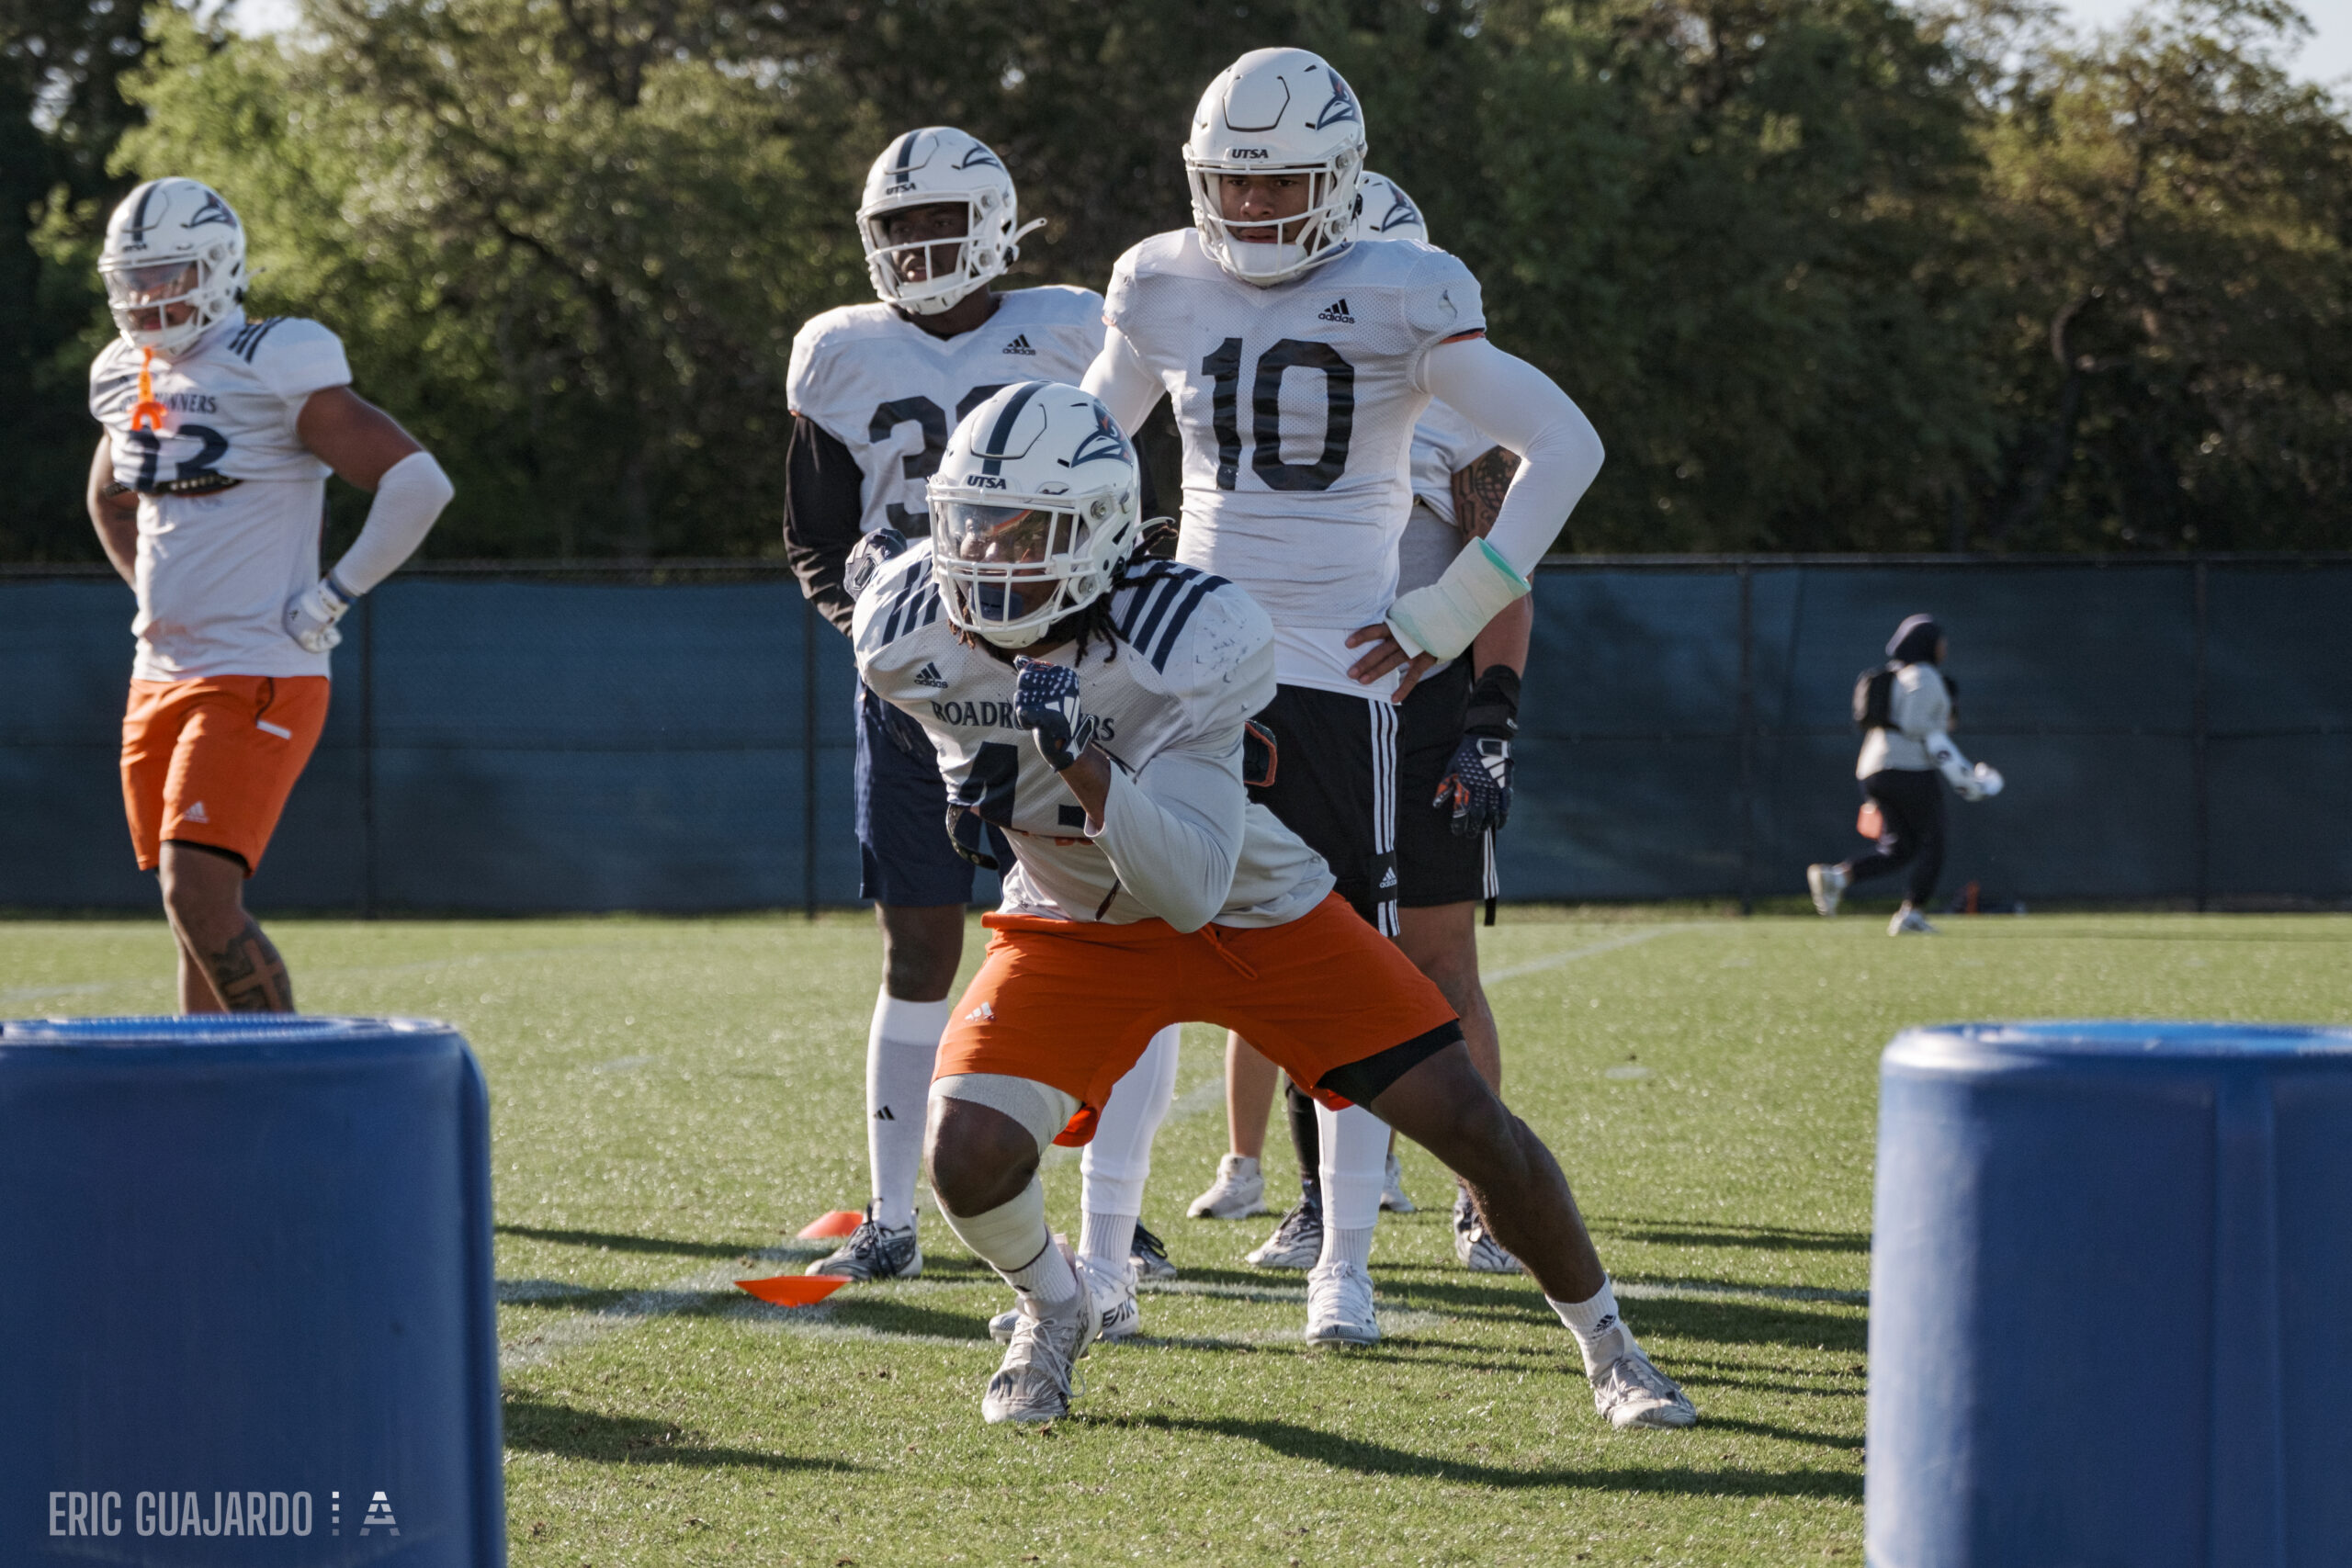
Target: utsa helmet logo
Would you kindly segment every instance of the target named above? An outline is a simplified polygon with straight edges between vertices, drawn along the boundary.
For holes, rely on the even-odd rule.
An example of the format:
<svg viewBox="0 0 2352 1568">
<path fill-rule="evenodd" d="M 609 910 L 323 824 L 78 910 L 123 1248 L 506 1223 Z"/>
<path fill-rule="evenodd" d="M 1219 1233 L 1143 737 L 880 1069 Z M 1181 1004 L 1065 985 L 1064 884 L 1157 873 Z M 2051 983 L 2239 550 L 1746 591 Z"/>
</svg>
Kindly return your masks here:
<svg viewBox="0 0 2352 1568">
<path fill-rule="evenodd" d="M 1111 459 L 1133 462 L 1134 458 L 1126 439 L 1106 410 L 1097 409 L 1097 428 L 1087 434 L 1069 462 L 1070 468 L 1075 468 L 1090 462 Z"/>
<path fill-rule="evenodd" d="M 1002 164 L 985 145 L 975 143 L 953 167 L 959 170 L 979 167 L 1002 168 Z"/>
<path fill-rule="evenodd" d="M 1309 129 L 1318 130 L 1332 125 L 1360 120 L 1361 117 L 1349 88 L 1334 71 L 1329 75 L 1331 96 L 1309 125 Z"/>
</svg>

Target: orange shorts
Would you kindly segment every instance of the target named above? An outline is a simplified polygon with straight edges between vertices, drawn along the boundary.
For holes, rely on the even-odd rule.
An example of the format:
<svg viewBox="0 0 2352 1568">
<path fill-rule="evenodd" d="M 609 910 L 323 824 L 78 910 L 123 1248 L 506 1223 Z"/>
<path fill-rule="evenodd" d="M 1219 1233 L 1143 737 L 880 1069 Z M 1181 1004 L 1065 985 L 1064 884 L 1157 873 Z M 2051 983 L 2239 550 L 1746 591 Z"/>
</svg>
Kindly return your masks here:
<svg viewBox="0 0 2352 1568">
<path fill-rule="evenodd" d="M 329 704 L 329 678 L 223 675 L 176 682 L 132 681 L 123 727 L 121 773 L 125 805 L 139 866 L 151 870 L 159 865 L 161 841 L 173 839 L 224 851 L 243 859 L 249 877 L 258 866 L 288 795 L 322 734 Z"/>
<path fill-rule="evenodd" d="M 1237 1030 L 1304 1088 L 1337 1109 L 1350 1103 L 1340 1090 L 1359 1077 L 1343 1070 L 1392 1051 L 1396 1073 L 1460 1037 L 1457 1017 L 1432 983 L 1335 894 L 1305 916 L 1284 925 L 1258 928 L 1209 927 L 1183 935 L 1158 919 L 1114 926 L 992 913 L 982 919 L 993 933 L 982 965 L 959 1002 L 939 1049 L 936 1075 L 997 1074 L 1045 1083 L 1077 1098 L 1082 1107 L 1057 1143 L 1083 1144 L 1091 1138 L 1096 1113 L 1158 1031 L 1173 1022 L 1199 1021 Z"/>
</svg>

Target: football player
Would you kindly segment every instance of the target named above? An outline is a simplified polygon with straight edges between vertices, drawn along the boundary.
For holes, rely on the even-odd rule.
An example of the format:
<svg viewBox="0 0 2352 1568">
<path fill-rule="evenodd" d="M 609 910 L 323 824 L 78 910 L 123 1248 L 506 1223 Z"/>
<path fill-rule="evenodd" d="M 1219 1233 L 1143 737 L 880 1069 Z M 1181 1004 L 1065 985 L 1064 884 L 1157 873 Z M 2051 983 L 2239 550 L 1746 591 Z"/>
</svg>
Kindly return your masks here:
<svg viewBox="0 0 2352 1568">
<path fill-rule="evenodd" d="M 1398 716 L 1397 867 L 1400 883 L 1397 942 L 1459 1014 L 1472 1059 L 1490 1086 L 1500 1091 L 1501 1062 L 1495 1021 L 1478 979 L 1476 905 L 1499 896 L 1493 837 L 1508 816 L 1518 702 L 1532 623 L 1532 595 L 1514 601 L 1486 626 L 1464 658 L 1432 668 L 1402 703 Z M 1399 594 L 1436 582 L 1467 544 L 1488 534 L 1517 461 L 1442 402 L 1433 400 L 1414 428 L 1410 451 L 1412 506 L 1399 546 Z M 1240 1217 L 1259 1176 L 1267 1110 L 1278 1076 L 1271 1064 L 1237 1035 L 1227 1047 L 1230 1153 L 1221 1161 L 1215 1185 L 1191 1206 L 1196 1216 Z M 1352 234 L 1356 240 L 1429 239 L 1423 212 L 1396 181 L 1367 170 Z M 1486 1230 L 1465 1189 L 1457 1187 L 1453 1221 L 1456 1258 L 1476 1272 L 1513 1273 L 1519 1266 Z M 1317 1120 L 1294 1102 L 1290 1123 L 1306 1196 L 1301 1213 L 1318 1213 Z M 1381 1207 L 1410 1213 L 1392 1135 Z"/>
<path fill-rule="evenodd" d="M 168 176 L 138 186 L 111 214 L 98 264 L 119 334 L 92 364 L 88 407 L 104 428 L 89 473 L 86 505 L 107 555 L 137 595 L 136 645 L 119 766 L 137 863 L 155 872 L 177 946 L 177 991 L 184 1012 L 294 1010 L 285 962 L 242 903 L 291 789 L 318 741 L 329 704 L 330 651 L 340 640 L 339 619 L 415 550 L 454 492 L 437 462 L 390 417 L 358 396 L 338 336 L 314 320 L 245 316 L 246 232 L 221 195 L 192 179 Z M 362 533 L 329 572 L 319 571 L 324 481 L 330 471 L 375 495 Z"/>
<path fill-rule="evenodd" d="M 1248 53 L 1208 86 L 1184 147 L 1194 224 L 1143 242 L 1117 263 L 1108 295 L 1106 344 L 1083 383 L 1130 429 L 1168 396 L 1183 441 L 1184 522 L 1178 559 L 1241 583 L 1273 617 L 1278 689 L 1264 719 L 1278 739 L 1282 765 L 1260 796 L 1329 863 L 1340 894 L 1385 935 L 1397 935 L 1397 705 L 1437 662 L 1460 656 L 1494 616 L 1529 591 L 1526 577 L 1600 468 L 1601 446 L 1588 420 L 1545 375 L 1487 342 L 1477 282 L 1456 258 L 1412 240 L 1354 238 L 1366 142 L 1354 94 L 1319 56 L 1283 48 Z M 1409 451 L 1414 428 L 1433 396 L 1522 461 L 1487 535 L 1461 550 L 1435 583 L 1397 595 L 1398 544 L 1411 509 Z M 1341 1308 L 1328 1282 L 1368 1257 L 1383 1184 L 1387 1132 L 1368 1116 L 1317 1108 L 1322 1213 L 1303 1203 L 1252 1260 L 1316 1263 L 1309 1275 L 1309 1319 Z"/>
<path fill-rule="evenodd" d="M 1087 289 L 1053 286 L 1001 292 L 991 287 L 1019 255 L 1019 241 L 1044 221 L 1020 222 L 1016 188 L 999 157 L 959 129 L 927 126 L 895 138 L 870 167 L 856 220 L 876 302 L 833 309 L 808 321 L 795 339 L 786 388 L 793 414 L 784 528 L 787 555 L 809 601 L 846 634 L 860 584 L 849 579 L 854 547 L 868 535 L 919 536 L 929 526 L 923 483 L 936 468 L 953 424 L 1005 384 L 1046 376 L 1075 379 L 1099 351 L 1103 334 L 1102 297 Z M 976 863 L 1001 859 L 1003 848 L 977 839 L 958 851 L 943 830 L 946 804 L 931 745 L 919 728 L 861 686 L 857 694 L 854 812 L 862 859 L 861 896 L 874 900 L 883 937 L 884 973 L 867 1038 L 866 1100 L 871 1194 L 862 1224 L 808 1272 L 860 1280 L 914 1277 L 922 1268 L 913 1201 L 922 1139 L 921 1113 L 959 960 Z M 1158 1241 L 1136 1226 L 1149 1143 L 1172 1093 L 1177 1036 L 1173 1031 L 1147 1055 L 1136 1090 L 1122 1096 L 1103 1156 L 1091 1158 L 1088 1246 L 1159 1273 L 1168 1271 Z"/>
<path fill-rule="evenodd" d="M 1460 1171 L 1497 1236 L 1526 1263 L 1578 1342 L 1597 1407 L 1615 1427 L 1688 1427 L 1697 1413 L 1632 1338 L 1558 1165 L 1534 1134 L 1508 1112 L 1470 1064 L 1458 1024 L 1435 987 L 1334 893 L 1331 870 L 1243 785 L 1245 722 L 1274 697 L 1278 630 L 1247 592 L 1209 571 L 1138 554 L 1140 480 L 1130 447 L 1108 409 L 1079 388 L 1031 381 L 996 393 L 959 424 L 931 488 L 933 536 L 881 568 L 857 604 L 854 635 L 862 678 L 930 735 L 967 833 L 985 823 L 1009 835 L 1014 852 L 983 967 L 956 1006 L 931 1095 L 927 1154 L 934 1193 L 956 1233 L 1017 1290 L 1020 1319 L 981 1404 L 988 1422 L 1055 1420 L 1069 1408 L 1072 1368 L 1098 1333 L 1095 1268 L 1048 1234 L 1036 1168 L 1047 1144 L 1084 1142 L 1107 1095 L 1158 1030 L 1199 1016 L 1241 1031 L 1323 1100 L 1355 1101 Z M 1371 1320 L 1370 1281 L 1359 1265 L 1345 1284 L 1352 1321 Z"/>
</svg>

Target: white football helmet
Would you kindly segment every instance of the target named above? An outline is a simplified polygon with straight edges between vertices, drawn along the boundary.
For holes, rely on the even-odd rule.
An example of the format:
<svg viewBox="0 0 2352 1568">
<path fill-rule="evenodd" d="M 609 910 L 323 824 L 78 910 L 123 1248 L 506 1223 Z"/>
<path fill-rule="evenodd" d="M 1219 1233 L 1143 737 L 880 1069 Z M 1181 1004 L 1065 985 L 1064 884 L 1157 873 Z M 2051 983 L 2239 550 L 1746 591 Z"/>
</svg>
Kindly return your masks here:
<svg viewBox="0 0 2352 1568">
<path fill-rule="evenodd" d="M 127 344 L 166 355 L 195 341 L 238 305 L 246 282 L 246 234 L 236 214 L 215 190 L 191 178 L 171 176 L 142 183 L 125 197 L 109 219 L 98 265 L 115 322 Z M 187 306 L 186 320 L 170 321 L 172 307 Z"/>
<path fill-rule="evenodd" d="M 1355 240 L 1404 239 L 1430 243 L 1424 215 L 1409 196 L 1390 177 L 1366 170 L 1362 178 L 1359 209 L 1351 233 Z"/>
<path fill-rule="evenodd" d="M 1132 446 L 1102 401 L 1073 385 L 1030 380 L 1003 388 L 960 421 L 928 486 L 933 570 L 950 624 L 1003 649 L 1031 647 L 1056 622 L 1104 594 L 1140 538 L 1140 472 Z"/>
<path fill-rule="evenodd" d="M 880 300 L 919 315 L 943 312 L 1004 272 L 1019 254 L 1018 240 L 1044 224 L 1044 219 L 1018 228 L 1016 190 L 1003 164 L 983 142 L 955 128 L 933 127 L 908 131 L 892 142 L 869 169 L 858 214 L 859 230 L 872 284 Z M 891 212 L 944 203 L 963 203 L 967 224 L 960 245 L 954 238 L 891 244 L 882 221 Z M 957 244 L 956 265 L 933 275 L 933 251 Z"/>
<path fill-rule="evenodd" d="M 1351 89 L 1326 62 L 1308 51 L 1287 48 L 1251 51 L 1213 81 L 1202 97 L 1183 152 L 1195 221 L 1206 252 L 1233 277 L 1262 287 L 1295 277 L 1333 258 L 1351 242 L 1365 152 L 1365 135 L 1360 106 Z M 1217 188 L 1219 175 L 1278 174 L 1300 175 L 1309 181 L 1308 206 L 1299 217 L 1250 225 L 1224 219 Z"/>
</svg>

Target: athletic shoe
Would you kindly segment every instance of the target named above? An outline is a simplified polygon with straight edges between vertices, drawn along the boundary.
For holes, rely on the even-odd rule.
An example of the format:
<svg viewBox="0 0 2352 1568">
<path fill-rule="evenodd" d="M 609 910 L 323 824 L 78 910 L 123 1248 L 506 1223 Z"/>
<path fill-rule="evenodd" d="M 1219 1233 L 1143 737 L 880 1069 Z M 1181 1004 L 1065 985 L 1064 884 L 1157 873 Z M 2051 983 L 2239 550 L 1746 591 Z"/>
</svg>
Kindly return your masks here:
<svg viewBox="0 0 2352 1568">
<path fill-rule="evenodd" d="M 1699 1413 L 1683 1391 L 1654 1366 L 1637 1347 L 1608 1364 L 1592 1382 L 1595 1408 L 1617 1428 L 1686 1428 L 1696 1424 Z"/>
<path fill-rule="evenodd" d="M 1308 1344 L 1367 1346 L 1378 1343 L 1381 1336 L 1374 1307 L 1373 1283 L 1367 1270 L 1359 1264 L 1337 1263 L 1314 1267 L 1307 1278 L 1307 1322 L 1304 1336 Z"/>
<path fill-rule="evenodd" d="M 1815 863 L 1808 866 L 1806 875 L 1814 904 L 1818 913 L 1825 917 L 1835 916 L 1843 894 L 1849 885 L 1848 874 L 1839 863 Z"/>
<path fill-rule="evenodd" d="M 1220 1159 L 1216 1178 L 1210 1188 L 1188 1206 L 1188 1217 L 1227 1220 L 1244 1218 L 1271 1212 L 1264 1201 L 1264 1184 L 1258 1158 L 1228 1154 Z"/>
<path fill-rule="evenodd" d="M 1096 1314 L 1086 1294 L 1052 1316 L 1043 1315 L 1035 1298 L 1024 1293 L 1021 1298 L 1018 1321 L 1001 1366 L 987 1385 L 981 1406 L 984 1422 L 1048 1423 L 1068 1414 L 1073 1395 L 1076 1362 L 1086 1354 L 1095 1337 Z"/>
<path fill-rule="evenodd" d="M 922 1273 L 922 1261 L 914 1224 L 897 1230 L 881 1226 L 875 1219 L 872 1205 L 860 1224 L 836 1251 L 808 1266 L 807 1274 L 836 1277 L 860 1282 L 881 1279 L 914 1279 Z"/>
<path fill-rule="evenodd" d="M 1132 1270 L 1114 1270 L 1093 1259 L 1080 1256 L 1077 1258 L 1078 1272 L 1088 1286 L 1097 1320 L 1096 1338 L 1105 1341 L 1124 1340 L 1140 1331 L 1139 1307 Z M 1022 1317 L 1018 1306 L 989 1320 L 989 1336 L 1000 1343 L 1011 1343 Z"/>
<path fill-rule="evenodd" d="M 1402 1214 L 1417 1213 L 1418 1206 L 1403 1190 L 1401 1159 L 1392 1147 L 1386 1156 L 1384 1177 L 1384 1186 L 1379 1206 L 1381 1210 Z"/>
<path fill-rule="evenodd" d="M 1135 1229 L 1130 1252 L 1130 1262 L 1138 1280 L 1161 1280 L 1176 1278 L 1178 1270 L 1170 1259 L 1164 1242 L 1138 1222 Z"/>
<path fill-rule="evenodd" d="M 1246 1261 L 1264 1269 L 1311 1269 L 1319 1258 L 1322 1247 L 1323 1219 L 1319 1207 L 1304 1201 L 1286 1213 L 1268 1240 L 1248 1254 Z"/>
<path fill-rule="evenodd" d="M 1906 902 L 1896 911 L 1888 927 L 1888 935 L 1898 936 L 1907 933 L 1927 934 L 1939 934 L 1939 929 L 1931 923 L 1917 910 Z"/>
<path fill-rule="evenodd" d="M 1454 1252 L 1462 1265 L 1473 1271 L 1492 1274 L 1516 1275 L 1523 1272 L 1522 1266 L 1491 1235 L 1465 1190 L 1458 1189 L 1453 1217 Z"/>
</svg>

